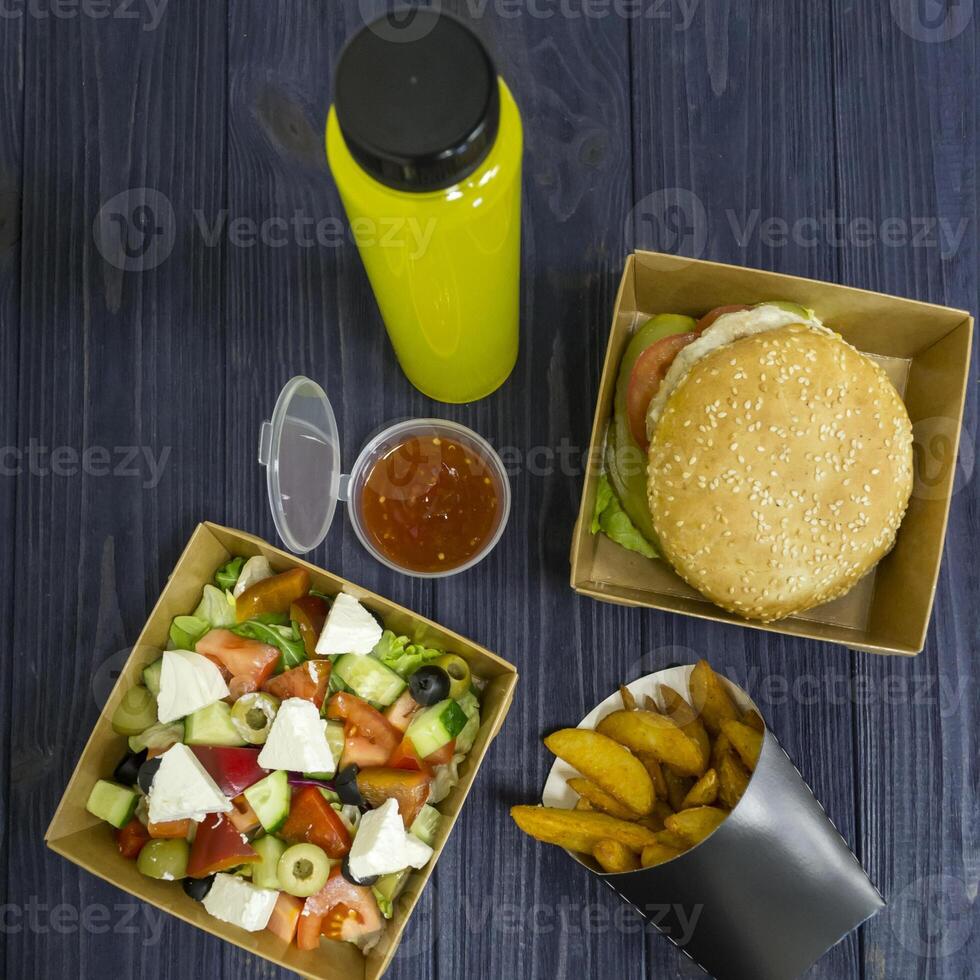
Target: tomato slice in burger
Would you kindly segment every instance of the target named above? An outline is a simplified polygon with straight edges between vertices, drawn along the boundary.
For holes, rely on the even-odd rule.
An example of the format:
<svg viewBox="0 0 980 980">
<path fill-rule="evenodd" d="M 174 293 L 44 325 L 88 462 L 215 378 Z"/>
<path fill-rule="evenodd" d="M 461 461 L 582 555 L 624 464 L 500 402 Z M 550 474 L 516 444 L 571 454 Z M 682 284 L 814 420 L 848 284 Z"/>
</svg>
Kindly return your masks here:
<svg viewBox="0 0 980 980">
<path fill-rule="evenodd" d="M 703 333 L 703 331 L 709 327 L 721 316 L 728 313 L 741 312 L 753 308 L 747 305 L 727 305 L 717 307 L 711 310 L 697 321 L 696 329 L 698 333 Z"/>
<path fill-rule="evenodd" d="M 698 333 L 682 333 L 665 337 L 650 346 L 637 359 L 629 380 L 627 392 L 627 416 L 632 436 L 638 445 L 645 450 L 648 445 L 646 430 L 646 414 L 651 401 L 659 388 L 669 368 L 678 352 L 698 337 Z"/>
</svg>

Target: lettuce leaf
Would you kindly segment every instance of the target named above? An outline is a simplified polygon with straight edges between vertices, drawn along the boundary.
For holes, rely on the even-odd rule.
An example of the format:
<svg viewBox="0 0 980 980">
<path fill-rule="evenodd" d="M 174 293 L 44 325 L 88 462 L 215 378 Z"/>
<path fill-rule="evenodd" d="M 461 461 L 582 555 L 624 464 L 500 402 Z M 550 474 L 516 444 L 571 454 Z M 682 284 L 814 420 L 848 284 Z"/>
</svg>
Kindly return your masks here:
<svg viewBox="0 0 980 980">
<path fill-rule="evenodd" d="M 230 592 L 224 591 L 209 584 L 204 586 L 201 602 L 195 610 L 193 616 L 206 621 L 213 628 L 219 628 L 233 626 L 236 622 L 235 602 Z M 186 649 L 194 649 L 192 645 Z"/>
<path fill-rule="evenodd" d="M 371 654 L 374 657 L 403 677 L 407 678 L 426 662 L 433 660 L 442 655 L 441 651 L 427 648 L 421 645 L 412 643 L 408 636 L 396 636 L 391 630 L 385 630 Z"/>
<path fill-rule="evenodd" d="M 591 525 L 591 532 L 595 534 L 601 532 L 621 546 L 649 558 L 657 558 L 658 554 L 655 548 L 638 530 L 624 510 L 607 476 L 603 473 L 600 477 L 597 489 L 595 509 Z"/>
</svg>

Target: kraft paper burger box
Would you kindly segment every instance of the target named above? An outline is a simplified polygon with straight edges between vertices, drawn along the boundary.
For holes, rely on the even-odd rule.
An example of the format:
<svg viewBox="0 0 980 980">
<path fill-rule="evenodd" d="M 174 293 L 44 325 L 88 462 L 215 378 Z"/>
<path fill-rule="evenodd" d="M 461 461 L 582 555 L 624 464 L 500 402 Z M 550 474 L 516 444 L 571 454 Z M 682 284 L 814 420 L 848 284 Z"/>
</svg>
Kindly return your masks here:
<svg viewBox="0 0 980 980">
<path fill-rule="evenodd" d="M 628 258 L 618 291 L 596 409 L 581 504 L 571 546 L 571 585 L 577 592 L 615 603 L 646 607 L 841 644 L 867 652 L 915 655 L 924 645 L 938 577 L 952 492 L 970 361 L 973 319 L 967 312 L 818 281 L 660 253 L 637 251 Z M 892 551 L 844 597 L 796 616 L 768 624 L 743 620 L 713 604 L 687 585 L 665 561 L 647 559 L 590 530 L 620 361 L 633 329 L 652 315 L 663 312 L 700 316 L 718 305 L 759 303 L 768 300 L 787 300 L 816 310 L 817 317 L 884 368 L 904 401 L 913 425 L 915 476 L 912 497 Z"/>
<path fill-rule="evenodd" d="M 472 642 L 385 599 L 284 552 L 251 535 L 206 522 L 197 526 L 137 641 L 89 739 L 45 837 L 50 849 L 112 884 L 158 908 L 294 972 L 318 980 L 377 980 L 389 965 L 418 897 L 432 872 L 490 744 L 498 732 L 511 705 L 518 674 L 514 666 Z M 459 769 L 459 783 L 438 807 L 443 816 L 436 838 L 433 857 L 425 868 L 412 874 L 379 943 L 366 957 L 350 944 L 323 940 L 318 951 L 301 951 L 265 931 L 250 933 L 211 917 L 200 904 L 185 895 L 179 884 L 147 878 L 137 871 L 136 862 L 120 857 L 110 827 L 86 812 L 85 805 L 90 788 L 100 778 L 108 778 L 126 750 L 126 738 L 113 733 L 109 719 L 128 688 L 138 682 L 142 669 L 162 654 L 173 616 L 190 613 L 198 603 L 203 586 L 212 579 L 215 569 L 234 555 L 254 556 L 264 554 L 277 572 L 298 566 L 309 570 L 314 588 L 331 595 L 346 590 L 383 618 L 388 627 L 422 642 L 457 653 L 469 662 L 473 674 L 488 681 L 482 695 L 480 730 L 472 749 Z"/>
<path fill-rule="evenodd" d="M 722 823 L 701 844 L 660 865 L 622 873 L 605 873 L 590 855 L 565 852 L 631 904 L 679 948 L 717 980 L 790 980 L 800 975 L 840 939 L 884 907 L 885 902 L 767 725 L 758 760 L 743 796 Z M 661 670 L 626 685 L 641 706 L 648 695 L 662 708 L 659 685 L 669 685 L 692 704 L 689 683 L 692 665 Z M 578 797 L 565 781 L 578 773 L 561 759 L 550 770 L 542 795 L 544 806 L 572 808 Z M 592 730 L 603 717 L 624 707 L 618 691 L 593 709 L 577 727 Z M 758 709 L 745 692 L 724 677 L 719 677 L 742 712 Z"/>
</svg>

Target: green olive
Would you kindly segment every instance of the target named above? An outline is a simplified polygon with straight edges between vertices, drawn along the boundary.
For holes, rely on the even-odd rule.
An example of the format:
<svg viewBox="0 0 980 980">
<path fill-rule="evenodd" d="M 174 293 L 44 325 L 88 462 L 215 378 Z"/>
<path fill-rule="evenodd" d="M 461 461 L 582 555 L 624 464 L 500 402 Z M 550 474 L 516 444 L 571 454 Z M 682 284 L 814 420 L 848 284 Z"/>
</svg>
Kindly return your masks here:
<svg viewBox="0 0 980 980">
<path fill-rule="evenodd" d="M 272 695 L 262 692 L 254 692 L 243 695 L 234 703 L 231 713 L 232 726 L 248 744 L 257 745 L 265 743 L 279 707 L 279 700 Z"/>
<path fill-rule="evenodd" d="M 433 665 L 440 667 L 448 674 L 450 681 L 449 697 L 454 700 L 460 698 L 470 689 L 471 675 L 467 662 L 457 655 L 448 653 L 432 661 Z"/>
<path fill-rule="evenodd" d="M 278 878 L 281 889 L 291 895 L 302 898 L 309 897 L 322 889 L 329 876 L 331 865 L 330 859 L 320 847 L 309 843 L 300 843 L 287 848 L 282 854 L 278 863 Z"/>
<path fill-rule="evenodd" d="M 173 880 L 185 878 L 190 850 L 188 840 L 176 838 L 174 839 L 157 839 L 148 841 L 140 851 L 137 861 L 137 869 L 144 875 L 151 878 L 163 880 Z"/>
</svg>

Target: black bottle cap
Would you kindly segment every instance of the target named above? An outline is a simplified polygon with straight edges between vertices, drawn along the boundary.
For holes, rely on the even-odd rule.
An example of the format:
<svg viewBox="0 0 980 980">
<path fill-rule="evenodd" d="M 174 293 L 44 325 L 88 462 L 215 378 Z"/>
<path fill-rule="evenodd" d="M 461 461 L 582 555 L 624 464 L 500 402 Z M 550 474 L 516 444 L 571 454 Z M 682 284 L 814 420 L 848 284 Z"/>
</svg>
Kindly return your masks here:
<svg viewBox="0 0 980 980">
<path fill-rule="evenodd" d="M 351 39 L 340 56 L 335 83 L 335 106 L 342 135 L 353 158 L 371 177 L 393 189 L 420 192 L 438 190 L 455 184 L 473 172 L 489 153 L 498 132 L 500 106 L 497 73 L 488 52 L 474 33 L 459 20 L 430 9 L 413 8 L 391 12 L 365 27 Z"/>
</svg>

